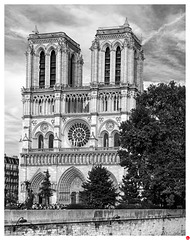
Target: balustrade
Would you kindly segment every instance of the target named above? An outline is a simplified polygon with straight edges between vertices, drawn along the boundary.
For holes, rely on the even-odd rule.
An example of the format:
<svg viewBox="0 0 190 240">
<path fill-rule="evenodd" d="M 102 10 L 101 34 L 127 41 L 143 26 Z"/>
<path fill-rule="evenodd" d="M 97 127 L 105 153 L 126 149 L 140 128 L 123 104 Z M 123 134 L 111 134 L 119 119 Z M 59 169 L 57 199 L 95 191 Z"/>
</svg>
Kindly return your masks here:
<svg viewBox="0 0 190 240">
<path fill-rule="evenodd" d="M 40 149 L 40 151 L 35 151 L 35 149 L 34 149 L 26 154 L 23 153 L 22 157 L 24 161 L 22 161 L 24 165 L 56 165 L 60 165 L 87 164 L 85 165 L 92 164 L 119 164 L 119 157 L 117 153 L 117 148 L 105 148 L 101 147 L 99 148 L 91 148 L 93 149 L 85 148 L 78 148 L 66 149 L 62 149 L 61 148 L 59 152 L 53 152 Z M 65 151 L 60 151 L 63 150 Z"/>
</svg>

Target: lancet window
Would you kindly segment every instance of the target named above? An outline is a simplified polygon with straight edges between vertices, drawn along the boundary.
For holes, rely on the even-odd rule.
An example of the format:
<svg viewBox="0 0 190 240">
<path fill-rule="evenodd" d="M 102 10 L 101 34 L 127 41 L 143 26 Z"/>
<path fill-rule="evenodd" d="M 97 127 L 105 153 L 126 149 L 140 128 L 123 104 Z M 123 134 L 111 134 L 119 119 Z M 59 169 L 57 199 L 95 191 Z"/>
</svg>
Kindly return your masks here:
<svg viewBox="0 0 190 240">
<path fill-rule="evenodd" d="M 117 131 L 114 135 L 114 147 L 118 147 L 119 145 L 119 133 Z"/>
<path fill-rule="evenodd" d="M 113 104 L 113 111 L 118 111 L 119 109 L 119 96 L 117 96 L 115 95 L 113 99 L 114 99 Z"/>
<path fill-rule="evenodd" d="M 50 134 L 49 137 L 49 141 L 48 145 L 50 146 L 48 146 L 50 150 L 51 149 L 53 148 L 53 144 L 54 138 L 53 134 Z"/>
<path fill-rule="evenodd" d="M 56 57 L 54 49 L 51 53 L 50 62 L 50 87 L 53 87 L 55 85 L 56 79 Z"/>
<path fill-rule="evenodd" d="M 134 82 L 137 83 L 137 52 L 135 49 L 134 56 Z"/>
<path fill-rule="evenodd" d="M 40 88 L 44 88 L 45 86 L 45 55 L 43 51 L 41 51 L 40 56 L 39 71 L 39 86 Z"/>
<path fill-rule="evenodd" d="M 121 51 L 119 45 L 116 50 L 116 58 L 115 73 L 115 84 L 120 84 L 121 72 Z"/>
<path fill-rule="evenodd" d="M 110 81 L 110 51 L 109 47 L 106 48 L 105 57 L 105 84 L 108 85 L 109 85 Z"/>
<path fill-rule="evenodd" d="M 43 149 L 44 147 L 44 142 L 43 135 L 40 134 L 38 137 L 38 149 Z"/>
<path fill-rule="evenodd" d="M 109 140 L 108 133 L 104 133 L 103 140 L 103 147 L 109 147 Z"/>
<path fill-rule="evenodd" d="M 68 84 L 70 87 L 74 86 L 74 55 L 72 55 L 70 59 L 69 70 L 69 79 Z"/>
</svg>

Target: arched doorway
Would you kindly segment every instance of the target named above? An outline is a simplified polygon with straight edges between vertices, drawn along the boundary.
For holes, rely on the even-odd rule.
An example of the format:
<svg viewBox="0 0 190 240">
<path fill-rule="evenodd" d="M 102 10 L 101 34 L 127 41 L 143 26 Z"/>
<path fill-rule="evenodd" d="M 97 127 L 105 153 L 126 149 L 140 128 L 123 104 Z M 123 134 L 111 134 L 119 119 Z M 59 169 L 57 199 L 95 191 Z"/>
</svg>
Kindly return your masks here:
<svg viewBox="0 0 190 240">
<path fill-rule="evenodd" d="M 82 183 L 86 180 L 81 172 L 81 171 L 74 167 L 71 167 L 65 171 L 60 178 L 58 185 L 57 196 L 57 202 L 60 203 L 64 204 L 77 203 L 79 202 L 79 193 L 82 189 Z"/>
</svg>

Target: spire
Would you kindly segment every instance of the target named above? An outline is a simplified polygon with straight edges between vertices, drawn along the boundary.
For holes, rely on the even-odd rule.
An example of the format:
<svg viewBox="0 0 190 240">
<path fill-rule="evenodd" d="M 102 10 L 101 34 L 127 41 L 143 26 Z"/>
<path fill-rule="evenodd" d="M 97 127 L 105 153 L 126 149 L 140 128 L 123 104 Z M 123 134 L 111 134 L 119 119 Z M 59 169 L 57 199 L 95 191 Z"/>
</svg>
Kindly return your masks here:
<svg viewBox="0 0 190 240">
<path fill-rule="evenodd" d="M 36 25 L 35 24 L 35 29 L 31 32 L 34 32 L 36 34 L 40 33 L 39 32 Z"/>
<path fill-rule="evenodd" d="M 123 26 L 128 27 L 129 27 L 129 24 L 126 16 L 125 22 Z"/>
</svg>

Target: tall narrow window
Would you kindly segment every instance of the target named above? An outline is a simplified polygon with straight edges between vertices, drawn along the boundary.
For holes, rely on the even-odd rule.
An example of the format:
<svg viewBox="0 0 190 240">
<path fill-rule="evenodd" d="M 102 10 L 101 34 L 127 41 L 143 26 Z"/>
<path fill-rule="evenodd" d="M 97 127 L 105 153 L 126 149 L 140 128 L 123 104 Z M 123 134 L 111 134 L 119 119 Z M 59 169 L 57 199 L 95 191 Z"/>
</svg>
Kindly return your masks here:
<svg viewBox="0 0 190 240">
<path fill-rule="evenodd" d="M 45 86 L 45 55 L 43 51 L 40 53 L 40 57 L 39 72 L 39 86 L 40 88 L 44 88 Z"/>
<path fill-rule="evenodd" d="M 74 80 L 74 65 L 73 67 L 74 63 L 74 55 L 72 55 L 70 59 L 70 67 L 69 76 L 69 80 L 68 84 L 71 88 L 73 86 Z"/>
<path fill-rule="evenodd" d="M 134 56 L 134 83 L 138 84 L 137 83 L 137 53 L 135 49 Z"/>
<path fill-rule="evenodd" d="M 108 97 L 106 95 L 105 100 L 105 111 L 108 111 Z"/>
<path fill-rule="evenodd" d="M 103 147 L 109 147 L 108 134 L 109 133 L 105 133 L 103 139 Z"/>
<path fill-rule="evenodd" d="M 53 134 L 50 134 L 49 137 L 49 149 L 53 149 L 53 144 L 54 138 Z"/>
<path fill-rule="evenodd" d="M 115 133 L 114 138 L 114 147 L 118 147 L 119 145 L 119 133 Z"/>
<path fill-rule="evenodd" d="M 115 84 L 120 84 L 121 70 L 121 51 L 119 45 L 116 50 L 116 58 L 115 73 Z"/>
<path fill-rule="evenodd" d="M 40 134 L 38 138 L 38 149 L 43 149 L 44 147 L 43 136 Z"/>
<path fill-rule="evenodd" d="M 105 57 L 105 83 L 107 86 L 110 82 L 110 51 L 109 47 L 106 48 Z"/>
<path fill-rule="evenodd" d="M 56 79 L 56 57 L 54 49 L 51 53 L 50 62 L 50 87 L 53 87 L 55 85 Z"/>
<path fill-rule="evenodd" d="M 116 111 L 117 107 L 117 98 L 118 97 L 114 96 L 114 109 L 112 110 Z"/>
</svg>

